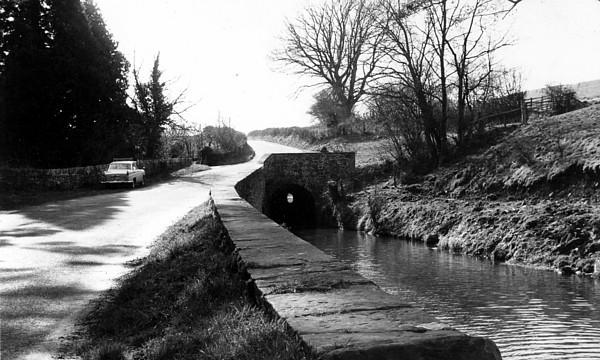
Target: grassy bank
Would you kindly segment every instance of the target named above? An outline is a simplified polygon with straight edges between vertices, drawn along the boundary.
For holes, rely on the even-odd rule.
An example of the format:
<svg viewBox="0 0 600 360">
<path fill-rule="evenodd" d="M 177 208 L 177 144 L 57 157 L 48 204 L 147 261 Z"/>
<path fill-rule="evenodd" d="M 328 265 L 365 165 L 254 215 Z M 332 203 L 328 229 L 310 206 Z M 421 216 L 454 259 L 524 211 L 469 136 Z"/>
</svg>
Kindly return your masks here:
<svg viewBox="0 0 600 360">
<path fill-rule="evenodd" d="M 600 258 L 600 206 L 580 200 L 569 202 L 561 200 L 516 200 L 493 201 L 482 199 L 457 199 L 416 195 L 404 189 L 386 185 L 370 187 L 367 191 L 356 194 L 352 206 L 356 215 L 356 224 L 347 224 L 362 230 L 425 242 L 443 249 L 515 264 L 521 264 L 550 269 L 556 269 L 567 274 L 572 273 L 593 274 L 595 259 Z"/>
<path fill-rule="evenodd" d="M 211 201 L 194 209 L 157 239 L 148 255 L 127 275 L 118 281 L 118 286 L 108 292 L 92 306 L 90 311 L 81 322 L 79 334 L 65 348 L 65 354 L 81 356 L 85 359 L 297 359 L 311 358 L 303 345 L 282 320 L 267 311 L 257 301 L 256 289 L 245 271 Z"/>
</svg>

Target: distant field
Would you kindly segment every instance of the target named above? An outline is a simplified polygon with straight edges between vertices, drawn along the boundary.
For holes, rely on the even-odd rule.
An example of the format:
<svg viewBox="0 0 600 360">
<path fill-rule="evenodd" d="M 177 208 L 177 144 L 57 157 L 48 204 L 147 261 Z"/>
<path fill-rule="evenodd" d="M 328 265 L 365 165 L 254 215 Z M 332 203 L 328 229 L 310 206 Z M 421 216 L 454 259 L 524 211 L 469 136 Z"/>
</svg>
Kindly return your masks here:
<svg viewBox="0 0 600 360">
<path fill-rule="evenodd" d="M 574 84 L 565 84 L 568 86 L 572 87 L 576 92 L 579 99 L 589 101 L 600 100 L 600 79 L 597 80 L 582 82 Z M 527 98 L 531 98 L 540 97 L 544 95 L 543 88 L 539 88 L 541 89 L 528 90 L 526 96 Z"/>
</svg>

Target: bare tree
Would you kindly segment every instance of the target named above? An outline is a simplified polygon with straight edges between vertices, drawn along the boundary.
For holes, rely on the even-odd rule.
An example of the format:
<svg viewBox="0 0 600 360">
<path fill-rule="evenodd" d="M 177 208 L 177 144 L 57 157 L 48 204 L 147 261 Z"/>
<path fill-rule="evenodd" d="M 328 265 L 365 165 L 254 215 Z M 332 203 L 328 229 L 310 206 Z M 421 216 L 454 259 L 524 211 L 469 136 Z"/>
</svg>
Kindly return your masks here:
<svg viewBox="0 0 600 360">
<path fill-rule="evenodd" d="M 346 0 L 336 1 L 332 0 L 320 6 L 310 7 L 293 22 L 288 22 L 283 49 L 275 54 L 277 60 L 293 67 L 297 73 L 314 77 L 320 79 L 319 84 L 326 84 L 334 91 L 345 111 L 347 117 L 351 115 L 355 105 L 366 93 L 371 81 L 376 77 L 377 64 L 382 56 L 379 47 L 383 36 L 378 30 L 375 9 L 369 0 Z"/>
<path fill-rule="evenodd" d="M 380 87 L 377 93 L 377 97 L 389 97 L 400 103 L 404 109 L 415 109 L 410 103 L 417 104 L 418 113 L 412 116 L 421 119 L 427 145 L 430 150 L 431 158 L 437 163 L 445 150 L 446 145 L 446 125 L 434 117 L 434 111 L 432 81 L 434 74 L 433 63 L 427 59 L 435 55 L 432 50 L 433 41 L 432 37 L 433 25 L 429 22 L 424 23 L 422 29 L 415 21 L 411 21 L 411 17 L 415 12 L 422 10 L 419 3 L 413 2 L 407 4 L 399 0 L 386 0 L 381 3 L 385 15 L 380 23 L 382 31 L 386 36 L 382 48 L 386 56 L 386 64 L 383 73 L 397 85 L 391 87 L 387 85 Z M 395 117 L 401 121 L 404 117 Z M 390 108 L 389 103 L 386 108 Z"/>
<path fill-rule="evenodd" d="M 467 133 L 471 133 L 472 116 L 468 116 L 467 111 L 472 112 L 472 96 L 478 88 L 485 86 L 493 71 L 493 64 L 491 55 L 499 49 L 509 44 L 503 36 L 495 40 L 490 34 L 489 30 L 499 14 L 503 13 L 503 9 L 496 8 L 496 0 L 475 0 L 464 3 L 457 1 L 440 0 L 438 6 L 430 7 L 430 13 L 439 13 L 433 17 L 448 16 L 446 23 L 450 25 L 446 38 L 446 47 L 450 54 L 450 63 L 452 67 L 453 81 L 457 111 L 456 117 L 457 145 L 462 146 L 466 139 Z M 453 7 L 451 12 L 447 12 L 447 2 Z"/>
<path fill-rule="evenodd" d="M 506 10 L 496 6 L 497 0 L 417 0 L 408 2 L 400 0 L 381 0 L 379 7 L 382 12 L 379 24 L 385 39 L 380 46 L 385 57 L 380 66 L 380 73 L 386 76 L 387 83 L 379 86 L 376 96 L 392 98 L 398 103 L 396 107 L 409 111 L 418 110 L 410 119 L 420 119 L 422 131 L 432 161 L 438 164 L 443 163 L 448 153 L 448 129 L 450 120 L 456 119 L 457 145 L 461 146 L 472 136 L 473 120 L 476 116 L 476 106 L 480 96 L 486 95 L 486 87 L 491 86 L 491 78 L 496 66 L 493 61 L 493 53 L 508 43 L 503 38 L 493 39 L 489 30 L 496 18 Z M 400 121 L 406 121 L 407 117 L 394 116 Z"/>
<path fill-rule="evenodd" d="M 371 96 L 369 101 L 370 115 L 373 121 L 382 127 L 387 135 L 388 145 L 386 150 L 394 159 L 397 170 L 401 168 L 406 172 L 416 172 L 429 170 L 431 165 L 437 165 L 432 162 L 432 154 L 427 152 L 429 147 L 424 142 L 427 138 L 419 106 L 414 100 L 413 90 L 406 87 L 388 84 L 379 88 L 377 93 Z"/>
</svg>

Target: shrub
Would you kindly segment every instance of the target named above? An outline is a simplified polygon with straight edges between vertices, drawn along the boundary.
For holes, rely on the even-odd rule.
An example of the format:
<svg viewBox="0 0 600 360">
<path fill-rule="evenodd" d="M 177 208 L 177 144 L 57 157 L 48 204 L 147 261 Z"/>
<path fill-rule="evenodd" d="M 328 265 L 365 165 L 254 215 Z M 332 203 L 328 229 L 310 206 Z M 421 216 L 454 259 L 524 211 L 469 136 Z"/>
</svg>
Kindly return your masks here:
<svg viewBox="0 0 600 360">
<path fill-rule="evenodd" d="M 552 103 L 552 110 L 555 115 L 561 114 L 575 110 L 580 107 L 580 102 L 577 98 L 576 92 L 571 88 L 567 86 L 561 85 L 557 85 L 553 86 L 547 85 L 544 90 L 544 94 L 550 98 Z"/>
</svg>

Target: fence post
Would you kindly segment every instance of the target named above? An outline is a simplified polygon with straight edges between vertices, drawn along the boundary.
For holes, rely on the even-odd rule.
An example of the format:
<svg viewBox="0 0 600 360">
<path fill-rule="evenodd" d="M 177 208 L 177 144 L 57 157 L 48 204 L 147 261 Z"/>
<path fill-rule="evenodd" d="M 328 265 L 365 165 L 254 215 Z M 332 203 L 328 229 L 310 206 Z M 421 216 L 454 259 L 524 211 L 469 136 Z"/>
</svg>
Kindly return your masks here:
<svg viewBox="0 0 600 360">
<path fill-rule="evenodd" d="M 523 125 L 527 124 L 527 107 L 525 103 L 526 102 L 522 100 L 520 103 L 521 115 L 521 122 Z"/>
</svg>

